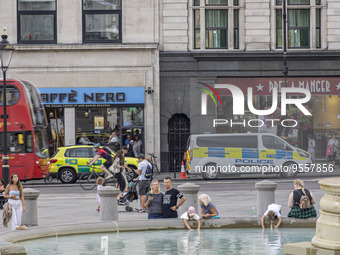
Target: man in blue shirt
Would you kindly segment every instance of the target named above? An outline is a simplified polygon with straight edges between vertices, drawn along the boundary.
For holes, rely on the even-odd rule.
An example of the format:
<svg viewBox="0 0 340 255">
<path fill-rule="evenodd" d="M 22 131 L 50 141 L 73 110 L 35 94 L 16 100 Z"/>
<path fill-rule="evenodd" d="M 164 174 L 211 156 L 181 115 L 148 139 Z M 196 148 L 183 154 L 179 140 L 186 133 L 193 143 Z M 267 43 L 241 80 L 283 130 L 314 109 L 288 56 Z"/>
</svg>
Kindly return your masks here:
<svg viewBox="0 0 340 255">
<path fill-rule="evenodd" d="M 144 206 L 146 198 L 146 194 L 150 191 L 150 186 L 151 176 L 147 173 L 151 170 L 151 174 L 152 172 L 152 167 L 150 163 L 145 159 L 145 155 L 141 153 L 138 157 L 140 162 L 138 168 L 138 170 L 134 170 L 139 176 L 138 175 L 139 185 L 140 207 L 141 207 L 138 212 L 147 212 L 147 211 Z"/>
</svg>

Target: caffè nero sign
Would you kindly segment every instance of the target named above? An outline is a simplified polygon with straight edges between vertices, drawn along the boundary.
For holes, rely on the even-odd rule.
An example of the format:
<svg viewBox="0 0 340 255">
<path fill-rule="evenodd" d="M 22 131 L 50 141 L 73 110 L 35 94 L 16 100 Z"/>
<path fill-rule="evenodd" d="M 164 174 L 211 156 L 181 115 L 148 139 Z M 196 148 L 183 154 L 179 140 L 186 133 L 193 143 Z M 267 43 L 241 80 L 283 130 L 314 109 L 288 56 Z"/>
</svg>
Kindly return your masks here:
<svg viewBox="0 0 340 255">
<path fill-rule="evenodd" d="M 144 104 L 144 87 L 100 87 L 93 88 L 88 87 L 84 88 L 39 88 L 40 94 L 45 107 L 67 107 L 71 106 L 76 107 L 103 106 L 108 106 L 120 104 Z"/>
</svg>

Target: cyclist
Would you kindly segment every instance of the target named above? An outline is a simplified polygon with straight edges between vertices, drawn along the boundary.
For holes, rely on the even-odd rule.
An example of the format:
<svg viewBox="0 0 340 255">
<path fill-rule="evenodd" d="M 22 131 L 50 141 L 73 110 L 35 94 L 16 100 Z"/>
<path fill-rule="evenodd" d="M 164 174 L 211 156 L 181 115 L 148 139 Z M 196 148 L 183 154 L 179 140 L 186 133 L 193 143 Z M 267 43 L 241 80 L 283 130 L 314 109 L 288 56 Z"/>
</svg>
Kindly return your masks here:
<svg viewBox="0 0 340 255">
<path fill-rule="evenodd" d="M 92 165 L 101 157 L 107 160 L 106 161 L 106 162 L 100 166 L 100 169 L 105 172 L 107 173 L 107 177 L 104 179 L 108 179 L 113 178 L 113 175 L 108 171 L 109 167 L 113 164 L 112 155 L 103 149 L 99 148 L 100 144 L 98 143 L 96 144 L 94 144 L 93 149 L 97 154 L 91 161 L 87 163 L 89 167 L 90 166 Z"/>
</svg>

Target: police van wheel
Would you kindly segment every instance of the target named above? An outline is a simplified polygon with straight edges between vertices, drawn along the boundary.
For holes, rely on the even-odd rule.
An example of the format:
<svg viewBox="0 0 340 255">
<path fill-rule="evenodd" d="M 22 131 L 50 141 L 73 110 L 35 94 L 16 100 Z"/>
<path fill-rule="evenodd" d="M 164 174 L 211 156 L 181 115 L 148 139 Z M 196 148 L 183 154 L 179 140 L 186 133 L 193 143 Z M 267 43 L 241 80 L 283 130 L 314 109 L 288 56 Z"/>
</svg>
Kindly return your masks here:
<svg viewBox="0 0 340 255">
<path fill-rule="evenodd" d="M 282 169 L 281 174 L 280 172 L 281 177 L 286 178 L 292 178 L 297 176 L 298 172 L 299 171 L 293 170 L 298 168 L 297 167 L 293 167 L 293 165 L 297 165 L 296 164 L 292 162 L 288 162 L 284 164 Z"/>
<path fill-rule="evenodd" d="M 211 180 L 219 178 L 218 177 L 218 172 L 216 168 L 216 164 L 210 163 L 205 165 L 203 171 L 202 170 L 202 175 L 203 179 L 207 180 Z"/>
</svg>

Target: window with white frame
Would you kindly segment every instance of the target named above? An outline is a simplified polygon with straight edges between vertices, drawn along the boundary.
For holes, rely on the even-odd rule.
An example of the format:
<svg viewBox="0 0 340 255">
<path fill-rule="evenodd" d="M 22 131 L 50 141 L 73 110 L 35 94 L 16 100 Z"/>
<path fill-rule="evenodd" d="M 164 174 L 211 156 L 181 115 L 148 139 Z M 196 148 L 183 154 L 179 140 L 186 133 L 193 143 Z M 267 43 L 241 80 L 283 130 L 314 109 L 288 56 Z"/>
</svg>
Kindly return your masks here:
<svg viewBox="0 0 340 255">
<path fill-rule="evenodd" d="M 122 37 L 121 33 L 122 29 L 121 25 L 122 21 L 122 0 L 83 0 L 83 42 L 89 42 L 93 43 L 100 42 L 122 42 Z"/>
<path fill-rule="evenodd" d="M 42 43 L 56 43 L 57 39 L 56 32 L 56 0 L 17 0 L 18 16 L 18 21 L 17 19 L 18 27 L 18 43 L 35 43 L 33 44 Z"/>
<path fill-rule="evenodd" d="M 194 49 L 239 49 L 239 1 L 237 0 L 230 1 L 226 0 L 193 0 L 193 17 L 194 21 L 193 32 Z"/>
<path fill-rule="evenodd" d="M 292 49 L 297 48 L 321 48 L 321 11 L 323 7 L 321 0 L 287 0 L 287 47 Z M 282 0 L 276 0 L 276 48 L 282 48 L 283 37 L 282 30 L 283 29 L 282 22 Z"/>
</svg>

